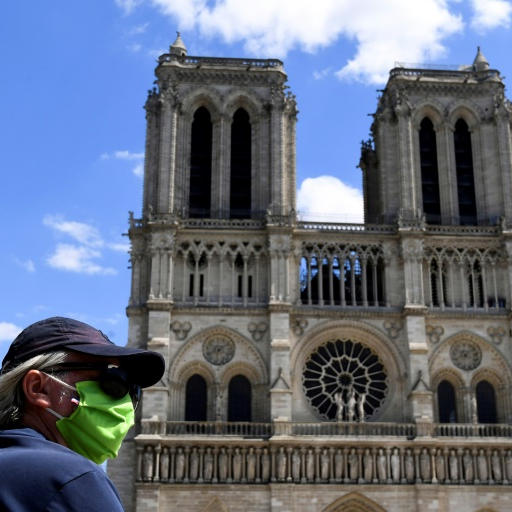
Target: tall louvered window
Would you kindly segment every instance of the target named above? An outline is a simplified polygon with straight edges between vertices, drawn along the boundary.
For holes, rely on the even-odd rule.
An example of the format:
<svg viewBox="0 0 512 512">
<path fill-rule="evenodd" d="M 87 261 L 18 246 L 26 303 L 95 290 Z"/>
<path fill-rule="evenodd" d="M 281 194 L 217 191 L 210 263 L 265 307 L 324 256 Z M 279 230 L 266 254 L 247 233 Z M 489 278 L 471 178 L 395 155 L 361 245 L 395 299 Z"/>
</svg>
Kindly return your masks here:
<svg viewBox="0 0 512 512">
<path fill-rule="evenodd" d="M 436 135 L 432 121 L 428 118 L 424 118 L 420 125 L 419 138 L 423 205 L 423 211 L 429 224 L 440 224 L 441 220 L 440 200 L 437 153 Z"/>
<path fill-rule="evenodd" d="M 251 126 L 249 116 L 244 109 L 240 108 L 234 113 L 231 129 L 231 156 L 230 201 L 230 218 L 250 218 L 251 214 Z"/>
<path fill-rule="evenodd" d="M 455 125 L 454 142 L 456 170 L 458 199 L 460 225 L 475 225 L 477 222 L 477 217 L 476 200 L 474 178 L 471 137 L 467 123 L 460 118 Z"/>
<path fill-rule="evenodd" d="M 189 207 L 189 216 L 195 218 L 206 218 L 210 217 L 211 202 L 212 160 L 212 127 L 211 116 L 209 112 L 205 107 L 201 107 L 195 113 L 192 125 L 190 167 L 190 184 Z"/>
</svg>

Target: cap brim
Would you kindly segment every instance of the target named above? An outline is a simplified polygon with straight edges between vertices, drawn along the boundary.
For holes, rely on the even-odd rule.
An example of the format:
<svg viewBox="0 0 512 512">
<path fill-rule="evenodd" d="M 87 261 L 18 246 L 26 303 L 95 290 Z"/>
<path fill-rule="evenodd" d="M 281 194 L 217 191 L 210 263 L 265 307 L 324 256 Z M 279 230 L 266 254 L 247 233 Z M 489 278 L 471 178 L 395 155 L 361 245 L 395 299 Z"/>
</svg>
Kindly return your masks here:
<svg viewBox="0 0 512 512">
<path fill-rule="evenodd" d="M 85 354 L 101 357 L 114 357 L 118 358 L 122 366 L 128 373 L 134 382 L 144 388 L 152 386 L 158 383 L 163 376 L 165 371 L 165 363 L 164 359 L 159 353 L 145 350 L 119 346 L 114 344 L 105 345 L 95 344 L 73 344 L 68 347 L 70 350 Z"/>
</svg>

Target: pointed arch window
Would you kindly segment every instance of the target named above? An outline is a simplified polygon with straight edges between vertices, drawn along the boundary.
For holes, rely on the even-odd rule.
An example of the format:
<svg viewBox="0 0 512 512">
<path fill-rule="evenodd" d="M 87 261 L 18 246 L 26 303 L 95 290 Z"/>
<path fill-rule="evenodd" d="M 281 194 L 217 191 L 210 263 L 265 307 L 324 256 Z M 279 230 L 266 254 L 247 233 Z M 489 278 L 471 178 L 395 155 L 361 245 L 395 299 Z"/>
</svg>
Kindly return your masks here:
<svg viewBox="0 0 512 512">
<path fill-rule="evenodd" d="M 192 123 L 191 140 L 190 173 L 189 212 L 189 216 L 195 218 L 209 218 L 211 213 L 211 193 L 212 171 L 212 125 L 210 112 L 204 107 L 200 107 L 194 114 L 194 119 Z"/>
<path fill-rule="evenodd" d="M 432 121 L 426 116 L 421 123 L 419 134 L 422 191 L 423 205 L 423 211 L 429 224 L 441 224 L 440 197 L 438 167 L 436 135 Z"/>
<path fill-rule="evenodd" d="M 457 423 L 456 400 L 455 387 L 445 379 L 439 385 L 437 389 L 439 420 L 440 423 Z"/>
<path fill-rule="evenodd" d="M 487 381 L 483 380 L 477 384 L 476 388 L 477 410 L 479 423 L 490 424 L 498 423 L 497 422 L 496 393 L 494 387 Z"/>
<path fill-rule="evenodd" d="M 236 375 L 230 380 L 228 390 L 228 422 L 250 422 L 252 418 L 251 410 L 252 406 L 252 391 L 250 382 L 244 375 Z"/>
<path fill-rule="evenodd" d="M 185 421 L 207 421 L 207 384 L 205 379 L 200 375 L 194 373 L 187 381 L 186 386 L 185 409 Z"/>
<path fill-rule="evenodd" d="M 230 218 L 250 218 L 251 214 L 251 176 L 252 172 L 251 165 L 251 145 L 252 141 L 250 120 L 249 115 L 243 108 L 239 108 L 234 114 L 231 129 L 231 163 L 230 186 Z"/>
<path fill-rule="evenodd" d="M 460 225 L 476 225 L 477 221 L 476 196 L 475 191 L 472 151 L 471 135 L 467 124 L 464 120 L 460 119 L 456 122 L 454 136 L 454 143 L 456 170 L 458 199 Z"/>
</svg>

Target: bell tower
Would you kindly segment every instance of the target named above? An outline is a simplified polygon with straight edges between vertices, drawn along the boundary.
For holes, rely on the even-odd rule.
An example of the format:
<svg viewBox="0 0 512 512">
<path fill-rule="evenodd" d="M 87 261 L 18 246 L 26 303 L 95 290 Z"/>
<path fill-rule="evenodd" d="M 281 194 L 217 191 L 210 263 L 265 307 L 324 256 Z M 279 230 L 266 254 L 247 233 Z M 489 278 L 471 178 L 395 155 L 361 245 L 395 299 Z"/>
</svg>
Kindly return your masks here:
<svg viewBox="0 0 512 512">
<path fill-rule="evenodd" d="M 261 219 L 269 212 L 275 215 L 285 215 L 295 208 L 295 98 L 285 90 L 286 75 L 279 60 L 190 57 L 179 34 L 168 54 L 161 55 L 156 71 L 157 87 L 150 92 L 146 106 L 147 124 L 144 206 L 144 213 L 167 214 L 182 218 L 237 219 Z"/>
<path fill-rule="evenodd" d="M 363 144 L 362 161 L 365 201 L 365 221 L 369 223 L 393 222 L 397 218 L 407 222 L 424 220 L 427 224 L 450 225 L 494 225 L 502 218 L 512 222 L 512 205 L 509 199 L 512 191 L 510 114 L 511 108 L 504 95 L 505 86 L 498 71 L 491 68 L 479 48 L 473 64 L 443 69 L 416 68 L 405 64 L 394 68 L 380 99 L 372 127 L 373 141 Z"/>
</svg>

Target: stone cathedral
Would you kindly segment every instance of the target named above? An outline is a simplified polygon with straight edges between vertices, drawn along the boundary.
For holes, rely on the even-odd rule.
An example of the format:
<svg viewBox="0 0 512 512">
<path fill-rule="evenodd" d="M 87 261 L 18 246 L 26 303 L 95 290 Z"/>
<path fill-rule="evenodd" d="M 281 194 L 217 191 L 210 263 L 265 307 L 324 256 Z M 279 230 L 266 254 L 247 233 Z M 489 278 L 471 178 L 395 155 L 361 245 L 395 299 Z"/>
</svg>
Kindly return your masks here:
<svg viewBox="0 0 512 512">
<path fill-rule="evenodd" d="M 155 84 L 145 106 L 147 123 L 142 214 L 130 217 L 132 279 L 129 306 L 129 345 L 157 350 L 167 359 L 167 373 L 159 384 L 145 391 L 134 431 L 108 469 L 129 512 L 404 512 L 419 511 L 503 512 L 512 510 L 512 104 L 505 97 L 503 80 L 478 49 L 474 64 L 440 69 L 403 64 L 392 69 L 373 116 L 370 139 L 362 144 L 360 164 L 364 196 L 364 224 L 306 222 L 296 215 L 296 99 L 288 88 L 283 63 L 278 60 L 192 57 L 179 35 L 168 53 L 158 59 Z"/>
</svg>

